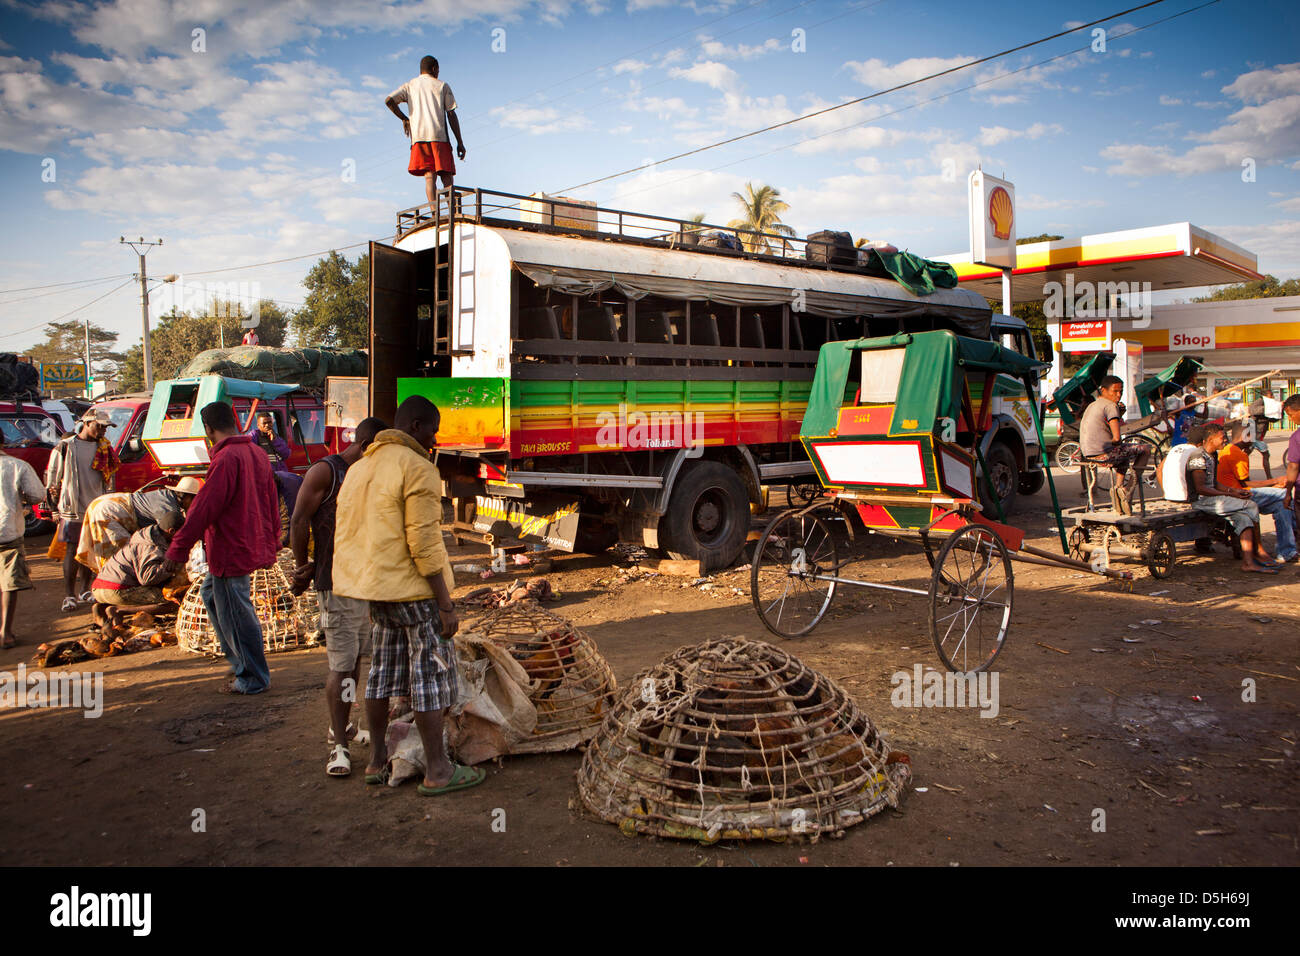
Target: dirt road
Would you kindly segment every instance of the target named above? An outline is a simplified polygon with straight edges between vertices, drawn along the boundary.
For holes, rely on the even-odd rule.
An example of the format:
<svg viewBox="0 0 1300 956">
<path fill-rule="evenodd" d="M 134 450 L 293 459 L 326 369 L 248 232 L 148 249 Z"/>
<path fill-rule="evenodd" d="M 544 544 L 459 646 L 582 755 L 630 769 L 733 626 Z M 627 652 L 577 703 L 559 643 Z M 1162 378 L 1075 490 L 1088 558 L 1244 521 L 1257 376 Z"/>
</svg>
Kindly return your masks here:
<svg viewBox="0 0 1300 956">
<path fill-rule="evenodd" d="M 1295 789 L 1300 675 L 1296 652 L 1300 571 L 1291 564 L 1278 576 L 1242 575 L 1225 552 L 1209 558 L 1187 552 L 1169 581 L 1154 581 L 1140 568 L 1134 588 L 1055 568 L 1016 566 L 1016 603 L 1009 645 L 998 661 L 1001 706 L 993 718 L 972 710 L 891 707 L 891 673 L 939 665 L 927 635 L 924 600 L 857 589 L 842 589 L 829 616 L 813 634 L 788 645 L 808 663 L 840 681 L 914 765 L 913 787 L 899 811 L 887 811 L 834 841 L 713 846 L 630 836 L 573 810 L 578 754 L 507 758 L 478 789 L 438 798 L 421 798 L 413 788 L 366 788 L 360 775 L 366 748 L 354 748 L 355 773 L 344 781 L 325 777 L 324 650 L 297 651 L 272 656 L 272 690 L 256 698 L 227 698 L 216 691 L 226 665 L 173 648 L 76 665 L 104 675 L 106 705 L 98 720 L 70 710 L 0 710 L 0 741 L 6 773 L 0 792 L 0 843 L 22 864 L 444 864 L 629 865 L 922 864 L 1296 864 L 1300 856 Z M 547 577 L 564 597 L 551 606 L 594 638 L 622 684 L 679 645 L 727 635 L 771 640 L 749 604 L 747 571 L 720 572 L 706 591 L 685 578 L 622 573 L 611 555 L 563 557 Z M 0 653 L 0 670 L 14 672 L 41 640 L 79 634 L 87 615 L 62 615 L 58 567 L 42 556 L 31 560 L 38 588 L 21 596 L 22 647 Z M 877 539 L 853 574 L 925 588 L 929 571 L 919 550 Z M 1054 548 L 1043 494 L 1027 500 L 1019 516 L 1038 546 Z M 458 574 L 458 596 L 483 583 Z M 1255 702 L 1242 700 L 1246 679 L 1255 681 Z M 34 539 L 28 553 L 42 553 L 49 539 Z M 207 832 L 192 826 L 201 809 Z"/>
</svg>

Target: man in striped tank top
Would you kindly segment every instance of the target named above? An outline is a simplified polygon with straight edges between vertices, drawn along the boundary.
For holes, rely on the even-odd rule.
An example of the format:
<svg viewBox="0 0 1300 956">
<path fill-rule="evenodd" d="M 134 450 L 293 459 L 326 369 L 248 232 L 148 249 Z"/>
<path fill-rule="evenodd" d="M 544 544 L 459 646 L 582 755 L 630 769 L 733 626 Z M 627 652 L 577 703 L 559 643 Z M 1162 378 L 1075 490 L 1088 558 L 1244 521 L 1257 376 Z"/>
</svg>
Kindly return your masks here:
<svg viewBox="0 0 1300 956">
<path fill-rule="evenodd" d="M 330 723 L 329 740 L 331 747 L 326 773 L 332 776 L 348 776 L 351 770 L 349 720 L 352 703 L 357 700 L 361 658 L 369 653 L 371 629 L 368 602 L 333 594 L 332 574 L 335 518 L 338 494 L 349 467 L 360 459 L 377 434 L 389 426 L 377 418 L 367 418 L 356 427 L 352 444 L 340 454 L 332 454 L 314 464 L 306 473 L 296 499 L 291 525 L 290 543 L 295 559 L 293 590 L 299 595 L 311 584 L 316 588 L 320 612 L 320 626 L 325 635 L 329 672 L 326 685 L 326 697 Z M 313 556 L 308 557 L 308 535 L 315 546 Z"/>
</svg>

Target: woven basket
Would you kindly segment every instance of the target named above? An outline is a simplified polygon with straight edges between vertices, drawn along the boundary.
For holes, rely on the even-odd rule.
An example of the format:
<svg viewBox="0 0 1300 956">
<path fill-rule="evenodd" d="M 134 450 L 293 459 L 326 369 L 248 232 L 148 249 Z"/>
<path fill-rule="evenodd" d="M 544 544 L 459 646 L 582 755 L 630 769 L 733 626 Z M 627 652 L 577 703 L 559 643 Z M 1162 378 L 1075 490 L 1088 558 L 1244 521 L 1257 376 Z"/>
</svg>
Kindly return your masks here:
<svg viewBox="0 0 1300 956">
<path fill-rule="evenodd" d="M 308 631 L 287 577 L 277 564 L 270 568 L 255 570 L 250 577 L 250 589 L 254 610 L 262 627 L 264 651 L 271 653 L 314 644 L 315 631 Z M 223 656 L 216 634 L 210 626 L 206 610 L 200 596 L 202 578 L 189 589 L 179 611 L 176 628 L 179 646 L 194 652 L 218 656 Z"/>
<path fill-rule="evenodd" d="M 892 751 L 883 736 L 840 687 L 776 646 L 741 639 L 715 641 L 681 648 L 633 680 L 588 748 L 578 774 L 578 791 L 585 808 L 629 834 L 640 832 L 711 843 L 723 839 L 769 839 L 837 833 L 898 802 L 911 775 L 908 755 Z"/>
<path fill-rule="evenodd" d="M 466 623 L 465 634 L 476 634 L 506 650 L 524 669 L 530 680 L 528 695 L 537 712 L 537 727 L 531 737 L 511 747 L 511 753 L 568 750 L 593 737 L 613 706 L 617 684 L 613 672 L 592 641 L 565 619 L 546 610 L 533 601 L 522 601 L 491 611 Z"/>
</svg>

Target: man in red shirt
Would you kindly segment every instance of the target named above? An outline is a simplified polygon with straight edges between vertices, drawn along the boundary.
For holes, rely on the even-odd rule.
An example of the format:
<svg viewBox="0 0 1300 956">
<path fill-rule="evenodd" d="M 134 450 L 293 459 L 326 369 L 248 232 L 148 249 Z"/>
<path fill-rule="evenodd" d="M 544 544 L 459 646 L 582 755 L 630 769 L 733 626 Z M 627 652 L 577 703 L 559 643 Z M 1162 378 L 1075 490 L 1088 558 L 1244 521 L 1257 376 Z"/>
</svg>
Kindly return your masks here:
<svg viewBox="0 0 1300 956">
<path fill-rule="evenodd" d="M 193 544 L 202 536 L 209 570 L 199 590 L 207 613 L 222 648 L 234 670 L 234 679 L 223 689 L 230 693 L 257 694 L 268 688 L 270 676 L 264 652 L 262 628 L 253 607 L 250 592 L 250 572 L 274 564 L 281 532 L 277 490 L 267 457 L 249 436 L 241 435 L 232 406 L 223 402 L 213 402 L 203 407 L 200 413 L 207 438 L 213 449 L 207 480 L 187 512 L 185 522 L 166 552 L 171 573 L 183 565 Z"/>
</svg>

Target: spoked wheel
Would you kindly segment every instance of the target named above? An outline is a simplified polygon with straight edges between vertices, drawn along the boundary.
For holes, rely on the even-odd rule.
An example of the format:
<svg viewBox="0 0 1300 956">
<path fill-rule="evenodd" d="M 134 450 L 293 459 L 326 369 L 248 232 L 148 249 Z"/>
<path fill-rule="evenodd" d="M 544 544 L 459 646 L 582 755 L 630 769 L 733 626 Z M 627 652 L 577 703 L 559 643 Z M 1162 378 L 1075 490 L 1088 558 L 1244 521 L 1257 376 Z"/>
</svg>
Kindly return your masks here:
<svg viewBox="0 0 1300 956">
<path fill-rule="evenodd" d="M 809 504 L 823 492 L 820 484 L 813 482 L 805 482 L 801 483 L 793 483 L 786 486 L 787 503 L 792 507 L 800 507 Z"/>
<path fill-rule="evenodd" d="M 1162 531 L 1154 534 L 1151 538 L 1147 550 L 1148 558 L 1147 562 L 1148 568 L 1153 577 L 1160 579 L 1167 578 L 1172 572 L 1176 559 L 1176 545 L 1172 537 L 1167 533 Z"/>
<path fill-rule="evenodd" d="M 1009 554 L 1001 538 L 991 528 L 969 523 L 948 538 L 936 559 L 930 590 L 930 632 L 937 651 L 945 666 L 956 672 L 973 672 L 987 670 L 1003 648 L 1011 616 L 1013 591 L 1013 574 Z"/>
<path fill-rule="evenodd" d="M 764 531 L 757 544 L 751 568 L 751 595 L 754 607 L 767 629 L 781 637 L 792 638 L 808 633 L 818 624 L 830 606 L 837 585 L 832 581 L 818 580 L 818 575 L 835 574 L 838 563 L 838 551 L 830 525 L 816 514 L 790 509 L 777 515 Z"/>
<path fill-rule="evenodd" d="M 1074 474 L 1079 472 L 1081 465 L 1081 453 L 1078 441 L 1068 440 L 1060 442 L 1056 451 L 1055 458 L 1057 466 L 1069 474 Z"/>
<path fill-rule="evenodd" d="M 1076 526 L 1071 532 L 1069 538 L 1069 557 L 1086 563 L 1089 559 L 1089 555 L 1082 547 L 1089 542 L 1089 536 L 1087 530 L 1081 526 Z"/>
</svg>

